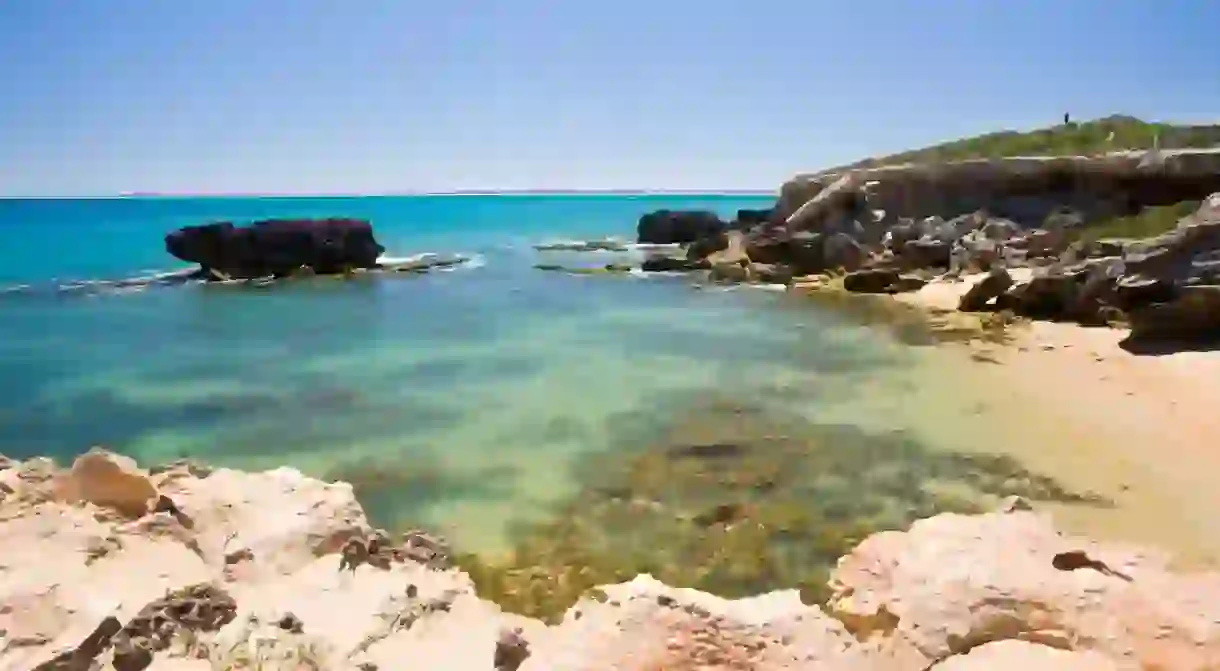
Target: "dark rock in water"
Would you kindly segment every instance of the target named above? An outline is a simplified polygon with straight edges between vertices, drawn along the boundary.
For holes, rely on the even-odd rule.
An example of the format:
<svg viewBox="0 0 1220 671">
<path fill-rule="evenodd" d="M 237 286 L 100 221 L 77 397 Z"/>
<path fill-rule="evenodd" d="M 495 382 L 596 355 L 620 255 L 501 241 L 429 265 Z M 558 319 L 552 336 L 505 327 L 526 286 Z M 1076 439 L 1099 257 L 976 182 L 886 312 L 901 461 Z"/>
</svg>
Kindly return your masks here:
<svg viewBox="0 0 1220 671">
<path fill-rule="evenodd" d="M 756 226 L 769 223 L 774 212 L 773 208 L 765 209 L 739 209 L 733 222 L 731 222 L 730 227 L 740 230 L 747 230 Z"/>
<path fill-rule="evenodd" d="M 266 220 L 242 228 L 226 222 L 184 227 L 167 235 L 165 240 L 167 252 L 182 260 L 197 263 L 205 269 L 229 278 L 283 277 L 307 268 L 318 273 L 338 273 L 357 268 L 374 268 L 384 249 L 374 238 L 371 223 L 362 220 L 334 218 L 326 219 Z"/>
<path fill-rule="evenodd" d="M 536 251 L 562 251 L 585 252 L 602 251 L 623 252 L 628 250 L 627 246 L 619 240 L 607 238 L 602 240 L 598 240 L 563 242 L 538 244 L 533 246 Z"/>
<path fill-rule="evenodd" d="M 990 302 L 1000 296 L 1012 286 L 1014 281 L 1008 271 L 1001 268 L 992 270 L 986 277 L 974 284 L 970 290 L 959 301 L 959 311 L 980 311 Z"/>
<path fill-rule="evenodd" d="M 649 258 L 644 260 L 641 265 L 641 270 L 648 272 L 684 272 L 709 269 L 710 265 L 706 260 L 691 260 L 671 257 L 659 256 Z"/>
<path fill-rule="evenodd" d="M 638 242 L 652 244 L 685 244 L 694 242 L 702 238 L 722 233 L 727 230 L 727 224 L 714 213 L 706 211 L 680 211 L 660 210 L 643 215 L 639 220 L 637 227 Z"/>
</svg>

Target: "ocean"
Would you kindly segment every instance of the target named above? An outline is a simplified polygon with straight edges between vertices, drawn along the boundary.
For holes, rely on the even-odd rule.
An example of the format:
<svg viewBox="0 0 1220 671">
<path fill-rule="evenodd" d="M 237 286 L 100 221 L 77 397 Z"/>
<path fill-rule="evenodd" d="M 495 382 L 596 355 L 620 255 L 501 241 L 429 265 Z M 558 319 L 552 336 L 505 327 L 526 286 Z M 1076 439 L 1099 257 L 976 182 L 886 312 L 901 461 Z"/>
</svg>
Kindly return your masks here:
<svg viewBox="0 0 1220 671">
<path fill-rule="evenodd" d="M 64 463 L 91 446 L 102 445 L 133 456 L 146 465 L 188 456 L 216 465 L 256 468 L 290 465 L 315 476 L 354 481 L 375 521 L 389 527 L 418 526 L 439 530 L 465 547 L 490 553 L 507 546 L 512 527 L 579 489 L 576 473 L 586 457 L 663 439 L 677 415 L 689 423 L 714 404 L 772 408 L 827 423 L 872 431 L 908 431 L 945 450 L 971 445 L 987 420 L 984 407 L 932 353 L 791 295 L 757 288 L 702 288 L 681 277 L 580 276 L 536 270 L 536 262 L 597 266 L 640 254 L 536 252 L 534 243 L 615 236 L 631 240 L 640 214 L 657 209 L 702 208 L 730 217 L 739 208 L 769 207 L 771 196 L 681 195 L 486 196 L 217 198 L 133 198 L 86 200 L 0 200 L 0 287 L 30 287 L 0 295 L 0 452 L 16 458 L 47 454 Z M 75 293 L 54 290 L 78 281 L 127 278 L 182 267 L 164 251 L 163 236 L 177 227 L 220 220 L 325 216 L 368 218 L 390 256 L 431 252 L 468 254 L 471 263 L 427 275 L 305 279 L 263 288 L 193 285 Z"/>
</svg>

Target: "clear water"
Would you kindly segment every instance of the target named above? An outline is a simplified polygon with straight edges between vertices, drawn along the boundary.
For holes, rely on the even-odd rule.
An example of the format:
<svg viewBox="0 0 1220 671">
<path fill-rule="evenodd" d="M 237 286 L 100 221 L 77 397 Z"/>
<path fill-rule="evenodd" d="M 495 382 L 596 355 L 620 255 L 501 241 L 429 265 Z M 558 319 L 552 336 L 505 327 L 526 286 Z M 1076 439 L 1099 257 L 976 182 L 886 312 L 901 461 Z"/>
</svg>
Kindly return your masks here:
<svg viewBox="0 0 1220 671">
<path fill-rule="evenodd" d="M 740 402 L 779 404 L 838 421 L 889 428 L 944 427 L 971 413 L 901 382 L 897 373 L 921 360 L 911 350 L 788 295 L 760 290 L 695 290 L 682 278 L 575 276 L 533 269 L 538 260 L 589 265 L 617 260 L 613 254 L 535 253 L 530 244 L 558 238 L 631 237 L 639 214 L 659 208 L 709 208 L 730 216 L 737 208 L 767 206 L 771 198 L 730 196 L 445 197 L 156 199 L 0 201 L 0 285 L 52 286 L 71 280 L 125 277 L 176 266 L 163 250 L 162 236 L 175 227 L 220 219 L 240 222 L 267 217 L 338 215 L 369 218 L 392 256 L 429 251 L 473 254 L 478 263 L 424 276 L 302 281 L 259 290 L 211 286 L 187 286 L 87 296 L 42 293 L 0 295 L 0 451 L 11 456 L 51 455 L 65 460 L 94 444 L 107 445 L 151 464 L 185 456 L 242 468 L 289 464 L 316 475 L 370 482 L 365 504 L 385 526 L 416 524 L 440 529 L 468 547 L 499 548 L 508 523 L 538 511 L 573 488 L 568 469 L 577 455 L 608 448 L 702 398 L 725 397 Z"/>
</svg>

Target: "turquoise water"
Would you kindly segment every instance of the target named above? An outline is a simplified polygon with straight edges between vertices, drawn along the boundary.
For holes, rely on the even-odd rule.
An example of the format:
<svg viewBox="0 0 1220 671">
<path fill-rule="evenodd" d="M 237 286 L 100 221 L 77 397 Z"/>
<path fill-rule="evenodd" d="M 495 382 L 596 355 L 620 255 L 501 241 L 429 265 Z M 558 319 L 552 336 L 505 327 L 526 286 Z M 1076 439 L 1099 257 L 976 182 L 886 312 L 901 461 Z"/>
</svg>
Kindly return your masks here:
<svg viewBox="0 0 1220 671">
<path fill-rule="evenodd" d="M 784 295 L 762 290 L 694 290 L 684 278 L 571 276 L 532 269 L 539 260 L 602 265 L 617 256 L 537 253 L 529 245 L 540 241 L 613 235 L 631 239 L 638 215 L 659 208 L 710 208 L 730 217 L 737 208 L 767 206 L 771 198 L 730 196 L 450 196 L 446 197 L 149 199 L 0 201 L 0 286 L 22 284 L 45 288 L 73 280 L 126 277 L 177 266 L 163 250 L 162 236 L 175 227 L 220 219 L 337 215 L 369 218 L 391 256 L 435 251 L 471 254 L 475 263 L 427 276 L 305 280 L 265 289 L 193 285 L 91 295 L 44 292 L 0 294 L 0 452 L 16 457 L 45 453 L 65 460 L 94 444 L 106 445 L 151 463 L 183 456 L 245 467 L 292 465 L 316 475 L 370 481 L 366 503 L 382 524 L 427 524 L 473 544 L 495 545 L 506 523 L 568 492 L 566 469 L 574 455 L 611 446 L 628 430 L 636 433 L 695 400 L 717 395 L 818 408 L 832 375 L 837 395 L 845 395 L 842 376 L 901 367 L 908 353 L 894 343 Z"/>
</svg>

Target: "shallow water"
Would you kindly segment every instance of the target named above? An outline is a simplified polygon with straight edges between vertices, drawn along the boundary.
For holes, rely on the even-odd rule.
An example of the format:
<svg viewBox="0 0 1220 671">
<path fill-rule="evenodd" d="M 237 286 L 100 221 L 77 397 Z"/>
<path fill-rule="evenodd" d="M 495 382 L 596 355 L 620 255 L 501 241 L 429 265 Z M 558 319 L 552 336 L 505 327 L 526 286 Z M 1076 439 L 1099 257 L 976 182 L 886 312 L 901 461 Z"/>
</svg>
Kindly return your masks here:
<svg viewBox="0 0 1220 671">
<path fill-rule="evenodd" d="M 1007 442 L 1029 438 L 1003 429 L 977 445 L 1004 409 L 983 404 L 966 368 L 798 297 L 753 289 L 693 289 L 685 279 L 573 275 L 533 270 L 536 261 L 597 266 L 619 259 L 615 254 L 535 253 L 528 244 L 560 238 L 632 235 L 638 214 L 663 207 L 709 207 L 729 216 L 738 207 L 765 207 L 770 198 L 712 197 L 522 197 L 330 199 L 170 199 L 91 201 L 0 201 L 0 222 L 18 244 L 0 251 L 0 283 L 49 285 L 69 279 L 115 278 L 173 265 L 161 250 L 161 236 L 173 227 L 217 219 L 341 215 L 371 218 L 383 244 L 396 256 L 425 251 L 473 253 L 480 263 L 428 275 L 297 281 L 264 289 L 197 285 L 91 296 L 0 295 L 0 451 L 15 457 L 46 453 L 66 460 L 93 444 L 105 444 L 151 464 L 187 455 L 221 465 L 268 467 L 289 464 L 315 475 L 353 481 L 376 522 L 389 527 L 424 526 L 442 531 L 463 548 L 492 554 L 510 548 L 513 524 L 553 515 L 551 505 L 579 496 L 588 484 L 577 477 L 590 458 L 650 443 L 670 429 L 671 421 L 712 398 L 874 432 L 907 431 L 930 450 L 1004 450 Z"/>
</svg>

